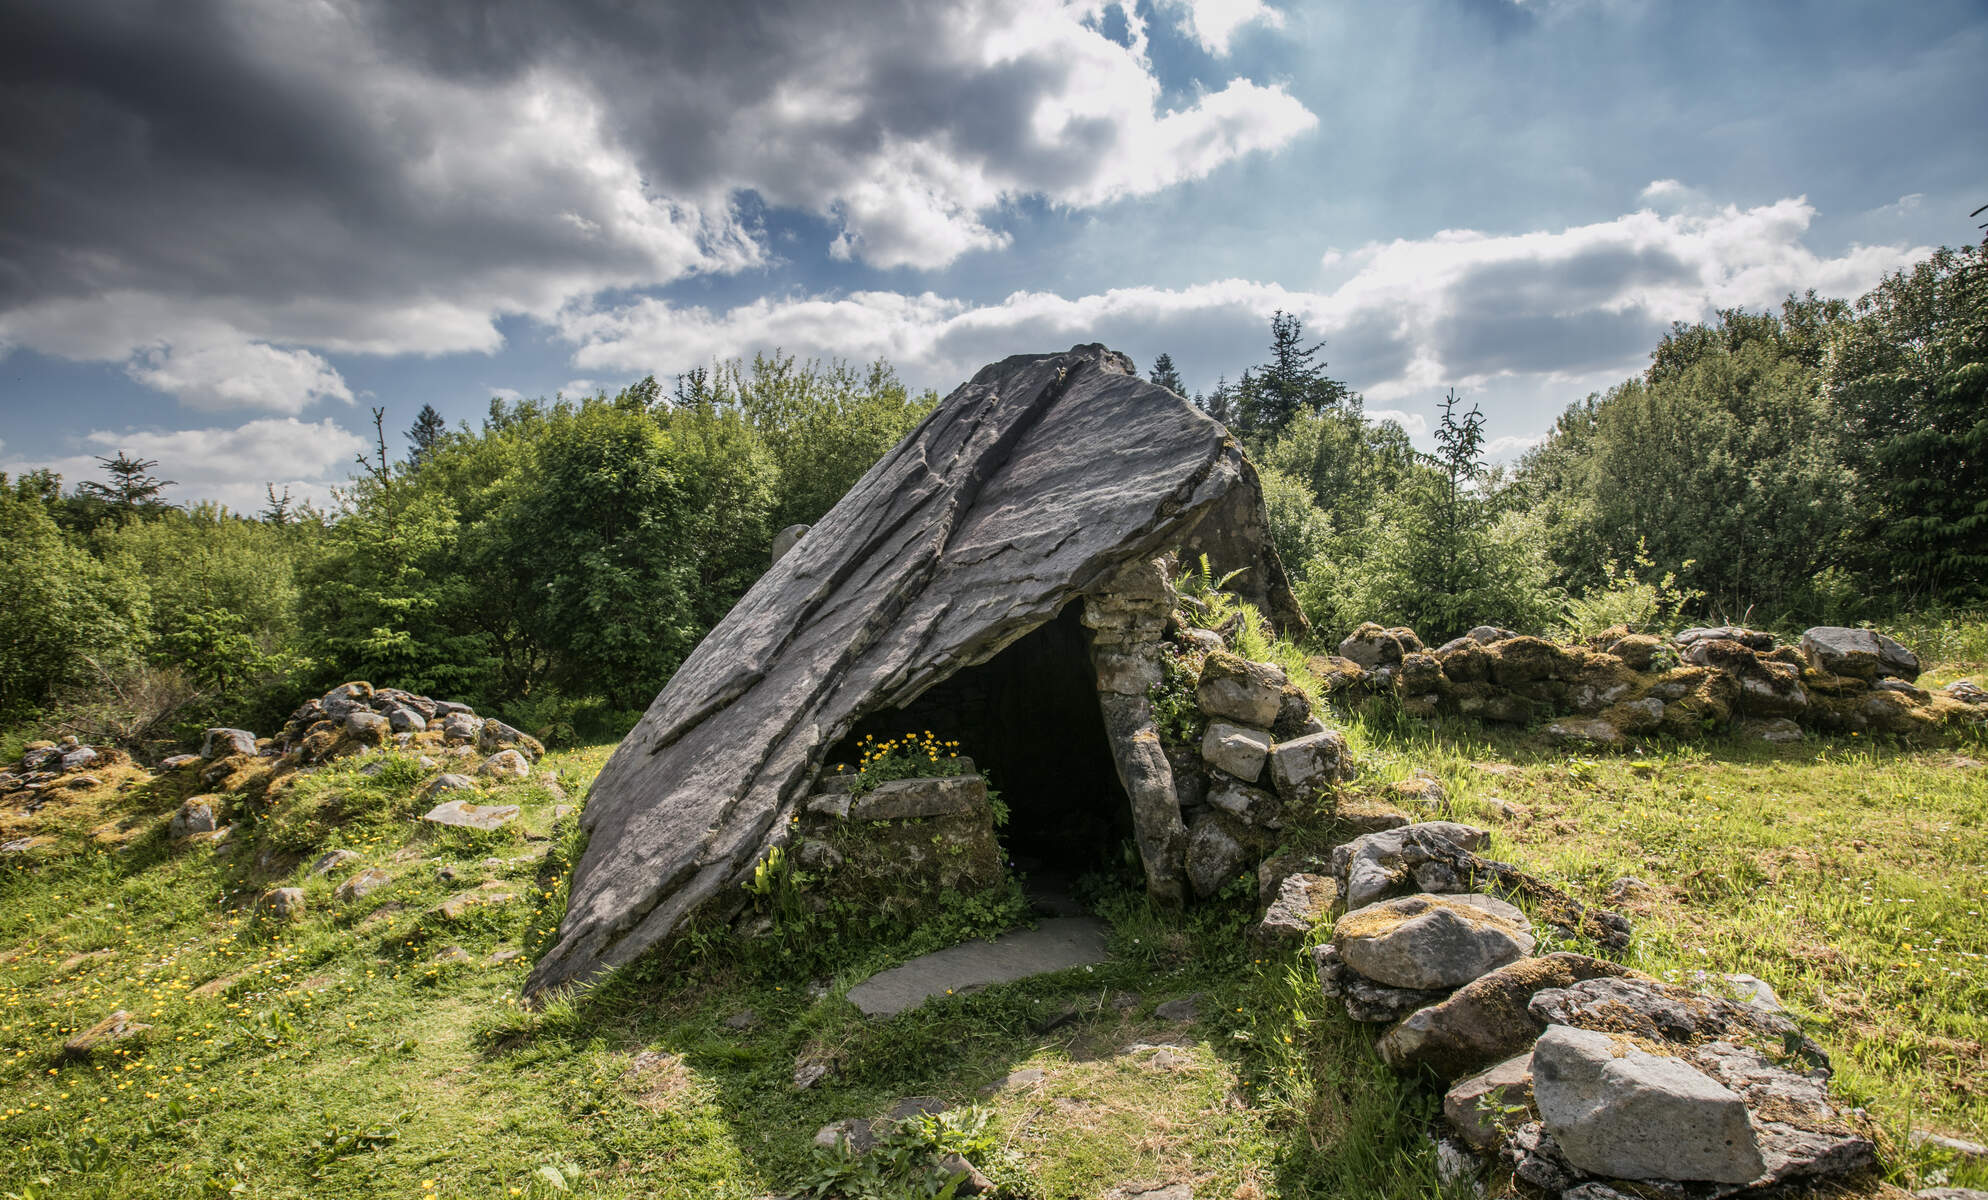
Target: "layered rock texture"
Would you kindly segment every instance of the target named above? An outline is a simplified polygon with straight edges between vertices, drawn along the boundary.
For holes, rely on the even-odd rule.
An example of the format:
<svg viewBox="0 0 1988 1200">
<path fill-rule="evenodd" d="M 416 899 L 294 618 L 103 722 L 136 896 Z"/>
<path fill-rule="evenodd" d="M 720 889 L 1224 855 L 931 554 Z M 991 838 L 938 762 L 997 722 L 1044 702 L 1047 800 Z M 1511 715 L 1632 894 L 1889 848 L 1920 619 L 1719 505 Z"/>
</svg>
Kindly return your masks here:
<svg viewBox="0 0 1988 1200">
<path fill-rule="evenodd" d="M 1243 571 L 1235 587 L 1276 622 L 1302 624 L 1282 571 L 1267 543 L 1261 493 L 1253 470 L 1226 432 L 1174 394 L 1138 379 L 1128 359 L 1096 345 L 1061 354 L 1020 356 L 985 367 L 864 477 L 831 512 L 799 538 L 690 656 L 598 777 L 583 819 L 590 836 L 557 940 L 526 984 L 529 993 L 584 980 L 657 946 L 717 897 L 731 897 L 759 858 L 791 837 L 790 825 L 830 750 L 865 716 L 901 707 L 949 676 L 985 661 L 1081 600 L 1107 728 L 1152 892 L 1181 896 L 1189 837 L 1145 693 L 1158 674 L 1159 641 L 1172 605 L 1152 560 L 1169 550 L 1207 559 L 1218 572 Z"/>
<path fill-rule="evenodd" d="M 1728 626 L 1687 629 L 1667 639 L 1617 628 L 1580 643 L 1558 643 L 1485 625 L 1435 649 L 1426 648 L 1413 630 L 1369 624 L 1346 636 L 1336 655 L 1315 657 L 1307 665 L 1335 694 L 1396 694 L 1409 715 L 1459 714 L 1498 723 L 1541 725 L 1547 739 L 1576 747 L 1615 748 L 1645 734 L 1684 738 L 1728 730 L 1770 742 L 1799 741 L 1810 730 L 1834 734 L 1886 734 L 1923 744 L 1936 743 L 1954 730 L 1988 725 L 1988 693 L 1964 681 L 1935 692 L 1916 686 L 1921 664 L 1911 650 L 1875 631 L 1837 627 L 1811 627 L 1794 645 L 1778 644 L 1772 633 Z"/>
</svg>

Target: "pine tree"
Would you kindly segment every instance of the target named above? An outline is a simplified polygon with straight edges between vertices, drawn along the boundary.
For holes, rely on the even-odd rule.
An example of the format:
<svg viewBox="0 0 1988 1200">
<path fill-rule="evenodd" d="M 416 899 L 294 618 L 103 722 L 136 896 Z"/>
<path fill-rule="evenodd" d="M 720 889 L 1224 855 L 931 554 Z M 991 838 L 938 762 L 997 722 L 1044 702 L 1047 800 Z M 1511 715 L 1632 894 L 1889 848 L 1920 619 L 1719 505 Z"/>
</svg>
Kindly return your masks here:
<svg viewBox="0 0 1988 1200">
<path fill-rule="evenodd" d="M 105 503 L 120 516 L 135 515 L 139 510 L 168 507 L 161 498 L 164 487 L 176 485 L 177 481 L 161 480 L 150 474 L 151 470 L 159 465 L 157 460 L 136 459 L 120 449 L 114 458 L 96 457 L 111 478 L 108 483 L 85 481 L 77 488 L 80 494 Z"/>
<path fill-rule="evenodd" d="M 1231 427 L 1236 419 L 1235 391 L 1227 382 L 1225 376 L 1217 380 L 1213 390 L 1205 395 L 1196 395 L 1195 402 L 1209 417 L 1226 427 Z"/>
<path fill-rule="evenodd" d="M 1177 395 L 1186 396 L 1186 388 L 1169 354 L 1161 353 L 1155 360 L 1149 375 L 1149 380 L 1155 384 L 1168 389 Z"/>
<path fill-rule="evenodd" d="M 290 489 L 287 485 L 280 496 L 276 493 L 273 483 L 265 482 L 267 504 L 258 517 L 265 523 L 280 527 L 288 526 L 293 519 L 291 508 L 292 497 Z"/>
<path fill-rule="evenodd" d="M 446 434 L 446 424 L 440 413 L 430 404 L 424 404 L 415 421 L 406 434 L 411 446 L 409 465 L 418 467 L 430 456 L 436 446 Z"/>
<path fill-rule="evenodd" d="M 1246 373 L 1241 389 L 1239 422 L 1245 435 L 1263 443 L 1276 439 L 1299 414 L 1316 413 L 1344 404 L 1349 394 L 1345 385 L 1325 375 L 1326 364 L 1317 358 L 1324 341 L 1305 346 L 1301 319 L 1278 309 L 1271 320 L 1271 358 L 1252 376 Z"/>
</svg>

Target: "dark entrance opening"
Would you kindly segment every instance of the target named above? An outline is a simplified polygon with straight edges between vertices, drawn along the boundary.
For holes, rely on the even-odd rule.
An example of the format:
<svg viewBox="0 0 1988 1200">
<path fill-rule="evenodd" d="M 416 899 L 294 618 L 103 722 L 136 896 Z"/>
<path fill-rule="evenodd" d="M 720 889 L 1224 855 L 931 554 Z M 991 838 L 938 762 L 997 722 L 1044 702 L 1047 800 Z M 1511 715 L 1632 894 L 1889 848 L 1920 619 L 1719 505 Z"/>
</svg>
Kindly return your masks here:
<svg viewBox="0 0 1988 1200">
<path fill-rule="evenodd" d="M 853 762 L 852 748 L 866 733 L 882 739 L 929 730 L 941 739 L 957 741 L 1009 807 L 1010 817 L 1001 837 L 1016 868 L 1031 878 L 1031 890 L 1059 890 L 1078 875 L 1104 865 L 1132 833 L 1130 805 L 1120 783 L 1099 704 L 1079 602 L 1068 605 L 1057 618 L 1020 639 L 986 663 L 960 671 L 904 707 L 875 714 L 858 724 L 828 761 Z"/>
</svg>

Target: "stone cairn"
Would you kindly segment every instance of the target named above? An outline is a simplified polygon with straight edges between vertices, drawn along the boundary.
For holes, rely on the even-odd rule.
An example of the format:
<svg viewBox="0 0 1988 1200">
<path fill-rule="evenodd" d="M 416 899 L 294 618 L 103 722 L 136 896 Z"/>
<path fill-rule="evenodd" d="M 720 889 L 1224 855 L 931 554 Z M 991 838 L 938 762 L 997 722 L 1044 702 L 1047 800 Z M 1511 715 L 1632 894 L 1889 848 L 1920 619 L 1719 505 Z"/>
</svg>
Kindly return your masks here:
<svg viewBox="0 0 1988 1200">
<path fill-rule="evenodd" d="M 421 785 L 419 795 L 439 802 L 423 819 L 432 823 L 491 830 L 518 816 L 517 806 L 482 806 L 468 802 L 482 781 L 495 783 L 527 781 L 545 749 L 536 739 L 496 719 L 480 717 L 467 704 L 434 699 L 361 681 L 344 684 L 297 708 L 274 738 L 260 739 L 248 730 L 219 727 L 206 729 L 199 752 L 165 758 L 160 769 L 197 771 L 203 786 L 224 787 L 246 767 L 260 762 L 276 774 L 307 770 L 341 758 L 378 752 L 390 746 L 418 755 L 419 764 L 434 774 Z M 227 830 L 218 826 L 219 795 L 199 795 L 185 801 L 170 822 L 172 838 L 200 836 L 223 840 Z M 556 780 L 546 773 L 540 777 L 563 800 Z"/>
<path fill-rule="evenodd" d="M 32 741 L 25 746 L 21 760 L 12 770 L 0 771 L 0 794 L 8 797 L 10 803 L 21 803 L 25 814 L 33 814 L 60 791 L 86 789 L 98 786 L 102 781 L 89 771 L 125 760 L 118 750 L 85 745 L 76 736 L 66 736 L 57 741 Z"/>
<path fill-rule="evenodd" d="M 1749 976 L 1700 977 L 1704 992 L 1664 982 L 1614 962 L 1564 950 L 1538 955 L 1540 928 L 1511 900 L 1523 900 L 1557 939 L 1582 938 L 1607 951 L 1626 948 L 1630 927 L 1619 915 L 1581 906 L 1543 882 L 1477 854 L 1489 841 L 1484 829 L 1433 820 L 1363 835 L 1333 851 L 1330 884 L 1346 905 L 1327 942 L 1311 949 L 1320 985 L 1356 1020 L 1386 1025 L 1376 1048 L 1394 1069 L 1443 1081 L 1445 1117 L 1454 1134 L 1440 1145 L 1442 1162 L 1457 1176 L 1475 1173 L 1472 1154 L 1505 1161 L 1520 1180 L 1569 1200 L 1608 1200 L 1655 1195 L 1707 1200 L 1794 1181 L 1843 1175 L 1874 1165 L 1874 1143 L 1828 1097 L 1829 1059 L 1781 1009 L 1770 988 Z"/>
<path fill-rule="evenodd" d="M 1393 694 L 1412 717 L 1452 713 L 1500 723 L 1527 724 L 1550 717 L 1543 734 L 1561 744 L 1602 748 L 1621 746 L 1633 735 L 1658 734 L 1687 739 L 1725 728 L 1769 742 L 1798 741 L 1807 729 L 1836 734 L 1888 733 L 1918 743 L 1937 743 L 1951 727 L 1988 723 L 1988 690 L 1963 680 L 1934 693 L 1915 685 L 1921 669 L 1916 655 L 1893 639 L 1866 629 L 1811 627 L 1795 645 L 1778 644 L 1772 633 L 1729 626 L 1688 629 L 1668 639 L 1616 629 L 1583 643 L 1561 644 L 1485 625 L 1430 651 L 1412 630 L 1367 623 L 1352 631 L 1334 655 L 1316 657 L 1307 664 L 1333 694 Z"/>
<path fill-rule="evenodd" d="M 1341 841 L 1324 861 L 1280 854 L 1258 865 L 1261 939 L 1300 944 L 1335 911 L 1329 939 L 1309 949 L 1319 986 L 1356 1020 L 1384 1027 L 1376 1048 L 1395 1070 L 1441 1081 L 1449 1134 L 1439 1141 L 1439 1161 L 1452 1180 L 1478 1174 L 1481 1158 L 1502 1161 L 1518 1180 L 1567 1200 L 1705 1199 L 1865 1170 L 1876 1162 L 1873 1140 L 1830 1100 L 1828 1057 L 1802 1033 L 1764 983 L 1746 976 L 1700 977 L 1695 991 L 1562 945 L 1615 954 L 1628 948 L 1632 928 L 1622 915 L 1585 905 L 1546 881 L 1486 856 L 1488 832 L 1453 820 L 1414 821 L 1390 804 L 1360 810 L 1336 785 L 1353 773 L 1342 737 L 1324 727 L 1277 667 L 1229 654 L 1220 636 L 1180 621 L 1173 632 L 1185 667 L 1199 661 L 1194 696 L 1207 728 L 1198 748 L 1168 746 L 1188 828 L 1187 874 L 1198 894 L 1213 894 L 1273 843 L 1296 804 L 1326 802 Z M 1558 703 L 1594 713 L 1610 727 L 1660 728 L 1676 704 L 1696 728 L 1708 711 L 1754 719 L 1800 712 L 1844 723 L 1933 708 L 1933 699 L 1909 688 L 1918 666 L 1900 646 L 1868 631 L 1811 630 L 1799 652 L 1742 629 L 1689 631 L 1671 643 L 1623 634 L 1605 650 L 1562 646 L 1488 629 L 1429 653 L 1409 631 L 1363 626 L 1325 667 L 1364 688 L 1394 687 L 1428 706 L 1525 720 Z M 1389 799 L 1442 814 L 1441 783 L 1420 776 L 1392 787 Z"/>
</svg>

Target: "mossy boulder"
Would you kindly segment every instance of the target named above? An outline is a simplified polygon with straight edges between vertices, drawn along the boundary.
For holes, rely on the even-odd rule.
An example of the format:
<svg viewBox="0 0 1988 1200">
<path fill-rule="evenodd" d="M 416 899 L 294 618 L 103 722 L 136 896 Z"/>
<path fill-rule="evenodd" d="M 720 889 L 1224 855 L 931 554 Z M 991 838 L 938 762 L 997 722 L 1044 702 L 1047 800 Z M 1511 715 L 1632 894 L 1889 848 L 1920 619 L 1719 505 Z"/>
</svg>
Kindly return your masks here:
<svg viewBox="0 0 1988 1200">
<path fill-rule="evenodd" d="M 1523 636 L 1491 644 L 1484 649 L 1490 661 L 1490 677 L 1494 682 L 1509 687 L 1547 681 L 1571 679 L 1580 663 L 1571 650 L 1537 637 Z"/>
</svg>

